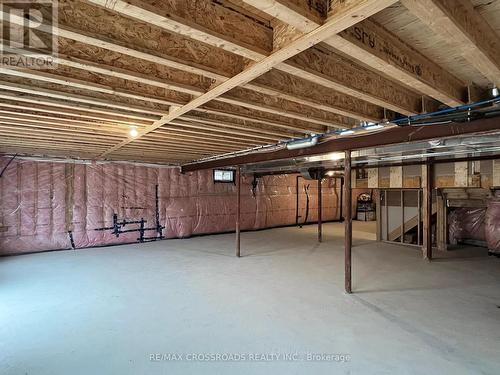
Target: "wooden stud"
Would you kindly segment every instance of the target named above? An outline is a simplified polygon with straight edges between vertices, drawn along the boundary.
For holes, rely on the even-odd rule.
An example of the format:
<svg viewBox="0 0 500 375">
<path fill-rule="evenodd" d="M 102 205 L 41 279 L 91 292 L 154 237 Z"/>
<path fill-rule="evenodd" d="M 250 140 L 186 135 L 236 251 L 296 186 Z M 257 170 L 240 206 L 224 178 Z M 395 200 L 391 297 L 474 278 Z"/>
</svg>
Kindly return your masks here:
<svg viewBox="0 0 500 375">
<path fill-rule="evenodd" d="M 455 162 L 454 165 L 454 186 L 459 187 L 467 187 L 468 185 L 469 167 L 469 163 L 467 162 Z"/>
<path fill-rule="evenodd" d="M 403 186 L 403 168 L 402 166 L 398 166 L 396 167 L 390 167 L 390 188 L 402 188 Z"/>
<path fill-rule="evenodd" d="M 500 159 L 496 159 L 494 160 L 493 161 L 492 180 L 492 186 L 496 187 L 500 187 Z"/>
<path fill-rule="evenodd" d="M 368 170 L 367 168 L 368 174 L 368 188 L 377 189 L 379 186 L 379 169 L 377 168 L 369 168 Z"/>
</svg>

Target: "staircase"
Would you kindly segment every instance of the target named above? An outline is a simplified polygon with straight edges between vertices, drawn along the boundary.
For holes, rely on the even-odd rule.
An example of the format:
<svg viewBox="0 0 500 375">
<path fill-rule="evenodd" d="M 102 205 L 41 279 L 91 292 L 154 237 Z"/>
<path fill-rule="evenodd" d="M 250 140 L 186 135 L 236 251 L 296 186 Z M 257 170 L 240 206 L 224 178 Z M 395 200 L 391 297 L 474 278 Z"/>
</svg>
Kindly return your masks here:
<svg viewBox="0 0 500 375">
<path fill-rule="evenodd" d="M 419 223 L 419 217 L 420 216 L 416 215 L 404 223 L 403 226 L 404 228 L 403 235 L 410 231 L 411 230 L 417 227 Z M 389 241 L 397 241 L 395 240 L 401 237 L 401 231 L 402 227 L 401 225 L 397 227 L 394 230 L 389 233 L 388 238 Z M 436 215 L 437 211 L 437 206 L 436 208 L 434 204 L 433 206 L 432 215 Z"/>
</svg>

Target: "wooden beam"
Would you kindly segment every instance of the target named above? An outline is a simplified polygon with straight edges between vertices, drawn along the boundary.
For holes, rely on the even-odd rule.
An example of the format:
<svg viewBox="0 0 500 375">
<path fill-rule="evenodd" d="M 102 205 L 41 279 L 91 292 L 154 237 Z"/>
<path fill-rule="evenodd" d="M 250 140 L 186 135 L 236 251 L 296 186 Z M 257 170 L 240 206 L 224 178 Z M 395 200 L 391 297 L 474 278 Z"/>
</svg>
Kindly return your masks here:
<svg viewBox="0 0 500 375">
<path fill-rule="evenodd" d="M 56 116 L 52 116 L 42 112 L 28 112 L 30 109 L 13 111 L 2 108 L 3 103 L 0 103 L 0 118 L 12 118 L 21 119 L 56 125 L 60 124 L 66 127 L 98 130 L 109 133 L 119 133 L 123 134 L 124 130 L 129 130 L 127 125 L 118 123 L 118 124 L 93 120 L 78 118 L 77 119 L 73 118 L 64 117 L 59 114 Z M 140 127 L 145 125 L 135 125 Z"/>
<path fill-rule="evenodd" d="M 317 110 L 329 112 L 362 120 L 376 121 L 382 119 L 383 115 L 382 109 L 364 102 L 355 98 L 347 98 L 322 90 L 322 86 L 314 86 L 309 82 L 290 75 L 277 72 L 266 73 L 266 78 L 256 83 L 250 83 L 244 86 L 250 90 L 277 98 L 297 103 Z M 196 96 L 203 94 L 206 90 L 202 87 L 167 80 L 125 69 L 114 67 L 64 55 L 59 53 L 54 59 L 55 63 L 66 66 L 143 84 L 162 88 Z M 106 86 L 75 79 L 67 76 L 61 77 L 48 73 L 17 69 L 11 69 L 3 68 L 0 72 L 35 79 L 39 79 L 86 89 L 128 97 L 134 97 L 133 93 L 111 88 Z M 217 100 L 224 102 L 229 102 L 245 106 L 246 102 L 241 98 L 228 98 L 222 97 Z M 347 127 L 341 117 L 332 118 L 331 124 L 336 124 L 340 127 Z"/>
<path fill-rule="evenodd" d="M 474 8 L 470 0 L 402 0 L 401 3 L 422 22 L 457 51 L 484 76 L 488 78 L 495 85 L 500 86 L 500 38 L 487 22 Z"/>
<path fill-rule="evenodd" d="M 270 136 L 262 135 L 258 133 L 254 133 L 250 131 L 245 131 L 229 129 L 219 126 L 202 125 L 204 126 L 200 128 L 200 122 L 176 121 L 171 123 L 180 126 L 184 128 L 188 128 L 197 129 L 198 133 L 202 129 L 209 134 L 218 135 L 224 135 L 229 134 L 228 138 L 245 139 L 251 139 L 257 143 L 266 144 L 276 142 L 279 138 Z M 184 119 L 184 116 L 179 119 Z"/>
<path fill-rule="evenodd" d="M 184 0 L 175 0 L 158 2 L 143 0 L 116 0 L 112 1 L 102 0 L 87 0 L 88 2 L 159 27 L 173 33 L 177 33 L 198 41 L 226 50 L 252 60 L 260 60 L 270 53 L 272 44 L 272 31 L 260 24 L 243 15 L 230 11 L 226 8 L 222 7 L 211 1 L 203 0 L 197 2 L 195 7 Z"/>
<path fill-rule="evenodd" d="M 309 74 L 310 79 L 306 79 L 307 74 L 303 74 L 299 76 L 274 69 L 257 78 L 243 87 L 251 90 L 287 100 L 344 116 L 364 121 L 379 121 L 384 118 L 384 112 L 382 106 L 377 105 L 365 100 L 361 97 L 343 94 L 344 89 L 338 90 L 333 90 L 327 86 L 332 84 L 331 79 L 319 78 L 319 73 Z M 326 86 L 321 83 L 325 79 L 329 82 Z M 333 59 L 329 59 L 327 63 L 334 63 Z M 345 82 L 341 85 L 345 87 L 349 83 Z M 304 73 L 305 69 L 301 68 Z"/>
<path fill-rule="evenodd" d="M 382 109 L 353 97 L 346 98 L 345 95 L 339 95 L 328 90 L 323 86 L 311 84 L 309 81 L 273 70 L 257 81 L 246 84 L 243 87 L 253 91 L 284 99 L 326 111 L 362 120 L 374 121 L 382 118 Z M 100 64 L 90 61 L 59 53 L 55 60 L 58 64 L 129 80 L 195 95 L 205 92 L 202 88 L 163 79 L 129 70 L 105 64 Z M 226 72 L 218 72 L 217 81 L 223 81 L 231 77 Z M 162 60 L 151 54 L 149 60 L 162 64 Z M 199 72 L 207 77 L 214 77 L 210 70 Z M 110 48 L 111 51 L 121 49 L 117 48 Z M 129 49 L 128 57 L 133 56 Z M 192 73 L 187 67 L 184 71 Z M 170 72 L 171 79 L 175 72 Z"/>
<path fill-rule="evenodd" d="M 303 78 L 348 95 L 353 96 L 402 114 L 409 115 L 421 112 L 421 96 L 397 83 L 370 71 L 363 67 L 342 56 L 333 54 L 330 51 L 312 48 L 288 60 L 285 71 L 290 74 L 299 75 Z M 356 77 L 349 81 L 349 85 L 345 84 L 347 77 Z"/>
<path fill-rule="evenodd" d="M 73 124 L 69 125 L 63 122 L 57 122 L 39 117 L 35 119 L 31 118 L 27 118 L 20 116 L 11 116 L 0 114 L 0 121 L 5 122 L 11 122 L 14 124 L 25 124 L 25 126 L 29 126 L 34 128 L 47 129 L 53 129 L 62 132 L 75 133 L 77 134 L 81 131 L 96 135 L 96 136 L 100 134 L 106 137 L 115 138 L 113 137 L 123 138 L 126 133 L 125 129 L 117 130 L 113 129 L 111 132 L 108 128 L 101 128 L 93 126 L 90 124 L 85 125 L 81 124 Z"/>
<path fill-rule="evenodd" d="M 293 123 L 277 121 L 269 116 L 263 116 L 264 113 L 260 113 L 250 112 L 246 114 L 241 112 L 237 112 L 232 108 L 228 108 L 228 106 L 224 106 L 223 108 L 215 107 L 212 102 L 207 104 L 207 106 L 200 107 L 196 109 L 196 112 L 201 112 L 205 114 L 229 117 L 230 118 L 243 121 L 245 123 L 251 124 L 255 123 L 263 125 L 267 125 L 274 128 L 281 129 L 292 132 L 296 134 L 299 133 L 303 135 L 309 134 L 309 133 L 315 131 L 310 127 L 300 126 Z"/>
<path fill-rule="evenodd" d="M 4 127 L 0 126 L 2 130 L 2 137 L 4 138 L 9 136 L 18 138 L 21 140 L 29 140 L 53 142 L 53 141 L 64 142 L 68 144 L 82 144 L 95 146 L 96 145 L 105 147 L 109 147 L 109 145 L 114 143 L 114 140 L 111 138 L 104 140 L 97 139 L 97 137 L 91 138 L 82 136 L 78 137 L 73 137 L 72 140 L 65 136 L 61 135 L 56 132 L 49 132 L 40 130 L 33 132 L 29 136 L 26 136 L 26 130 L 22 131 L 22 129 L 20 126 L 16 127 L 20 130 L 10 130 L 6 127 Z M 5 123 L 2 121 L 0 121 L 0 124 Z"/>
<path fill-rule="evenodd" d="M 465 103 L 467 89 L 466 84 L 424 56 L 378 24 L 367 19 L 325 40 L 324 43 L 345 54 L 369 66 L 373 69 L 398 81 L 450 106 L 456 106 Z M 308 32 L 319 26 L 321 22 L 312 20 L 311 12 L 298 13 L 296 9 L 290 8 L 292 1 L 287 1 L 285 5 L 283 0 L 243 0 L 247 3 L 275 17 L 283 22 L 288 23 L 301 32 Z"/>
<path fill-rule="evenodd" d="M 234 48 L 234 35 L 227 35 L 227 45 L 220 45 L 221 33 L 214 39 L 206 29 L 204 21 L 205 17 L 197 17 L 187 12 L 183 21 L 172 13 L 164 13 L 160 15 L 152 13 L 153 9 L 143 2 L 138 0 L 132 1 L 133 6 L 128 6 L 129 2 L 119 1 L 111 3 L 104 0 L 90 0 L 97 5 L 112 4 L 108 7 L 127 17 L 131 17 L 147 23 L 151 23 L 166 30 L 202 41 L 216 47 L 220 47 L 254 61 L 258 61 L 268 55 L 270 51 L 266 53 L 263 51 L 259 54 L 242 42 L 238 48 Z M 390 96 L 386 97 L 371 93 L 364 96 L 359 96 L 364 93 L 366 84 L 370 83 L 370 79 L 363 80 L 363 85 L 357 86 L 352 78 L 364 71 L 362 67 L 354 67 L 348 64 L 344 68 L 348 70 L 351 74 L 337 75 L 337 81 L 333 78 L 310 69 L 308 64 L 292 65 L 288 62 L 283 62 L 274 67 L 279 70 L 327 87 L 334 89 L 363 100 L 367 100 L 374 104 L 383 106 L 394 111 L 409 115 L 419 113 L 419 109 L 405 107 L 406 101 L 411 100 L 414 95 L 408 90 L 381 76 L 377 76 L 377 81 L 383 81 L 382 85 L 373 84 L 373 90 L 388 86 L 402 95 L 407 95 L 411 98 L 401 101 Z M 349 2 L 345 4 L 335 4 L 336 11 L 331 14 L 340 14 L 356 2 Z M 380 10 L 396 1 L 385 0 L 379 5 L 375 5 L 372 9 Z M 373 14 L 369 4 L 366 8 L 368 14 Z M 184 27 L 172 26 L 182 22 Z M 365 72 L 368 76 L 373 77 L 374 73 Z M 141 11 L 141 5 L 147 7 Z M 201 39 L 199 32 L 204 35 Z M 362 80 L 357 78 L 358 83 Z M 330 65 L 334 65 L 333 61 Z"/>
<path fill-rule="evenodd" d="M 148 134 L 148 137 L 142 138 L 131 144 L 131 147 L 137 146 L 150 147 L 156 147 L 160 150 L 163 145 L 170 145 L 174 146 L 178 145 L 182 145 L 182 147 L 195 147 L 201 150 L 204 149 L 217 152 L 229 152 L 241 150 L 241 146 L 237 146 L 233 144 L 221 144 L 223 143 L 215 144 L 212 142 L 191 138 L 184 136 L 178 135 L 169 137 L 165 139 L 159 139 L 152 136 Z"/>
<path fill-rule="evenodd" d="M 257 127 L 252 127 L 239 124 L 235 122 L 227 122 L 220 120 L 213 120 L 209 118 L 205 118 L 188 115 L 180 116 L 180 119 L 201 124 L 203 124 L 203 128 L 209 130 L 216 130 L 220 132 L 226 132 L 226 127 L 228 133 L 230 132 L 236 134 L 249 134 L 257 138 L 261 138 L 266 140 L 270 142 L 273 141 L 277 141 L 285 138 L 282 133 L 271 131 L 265 129 L 261 129 Z"/>
<path fill-rule="evenodd" d="M 259 10 L 264 12 L 274 18 L 292 26 L 302 32 L 309 32 L 321 24 L 323 24 L 326 17 L 326 2 L 324 2 L 324 9 L 318 10 L 320 9 L 309 6 L 312 2 L 305 2 L 289 0 L 243 0 L 243 2 Z"/>
<path fill-rule="evenodd" d="M 31 110 L 45 113 L 67 115 L 79 118 L 104 121 L 107 123 L 119 123 L 141 127 L 151 123 L 158 117 L 128 113 L 112 109 L 107 109 L 81 104 L 52 100 L 45 97 L 36 97 L 22 96 L 12 93 L 4 92 L 0 94 L 0 99 L 6 99 L 7 101 L 0 102 L 0 107 L 4 107 L 20 109 L 24 111 Z M 201 120 L 201 113 L 195 115 L 189 116 L 190 120 L 214 125 L 244 129 L 251 129 L 263 134 L 274 136 L 283 139 L 303 136 L 307 130 L 299 127 L 262 118 L 254 118 L 239 114 L 235 112 L 223 111 L 214 109 L 200 108 L 196 112 L 201 112 L 212 118 L 205 117 Z M 30 86 L 23 85 L 22 89 L 30 89 Z M 274 128 L 285 129 L 282 131 L 273 130 Z M 122 116 L 122 118 L 116 116 Z"/>
<path fill-rule="evenodd" d="M 145 114 L 140 119 L 150 119 L 152 114 L 160 116 L 164 113 L 159 110 L 155 110 L 151 108 L 137 106 L 123 103 L 121 104 L 117 101 L 105 100 L 89 96 L 76 94 L 37 87 L 33 85 L 27 85 L 16 83 L 12 83 L 4 81 L 0 81 L 0 88 L 3 89 L 28 94 L 39 95 L 64 101 L 76 102 L 93 105 L 127 111 Z M 130 117 L 135 118 L 132 114 Z"/>
<path fill-rule="evenodd" d="M 27 85 L 16 83 L 0 81 L 0 88 L 5 88 L 12 91 L 28 94 L 38 95 L 43 94 L 43 97 L 30 99 L 24 96 L 16 96 L 12 94 L 4 93 L 0 93 L 0 98 L 4 97 L 32 103 L 41 103 L 66 108 L 72 108 L 88 110 L 92 112 L 111 114 L 129 117 L 132 119 L 150 119 L 152 123 L 154 119 L 158 119 L 163 112 L 159 109 L 144 107 L 125 103 L 121 104 L 116 100 L 107 100 L 85 95 L 80 95 L 56 90 L 41 88 L 36 88 L 32 85 Z M 323 125 L 319 126 L 318 124 L 309 122 L 305 124 L 301 121 L 297 121 L 293 124 L 289 124 L 280 121 L 286 119 L 279 115 L 286 113 L 282 110 L 263 105 L 262 108 L 265 111 L 253 112 L 253 117 L 243 117 L 252 121 L 305 133 L 313 132 L 318 133 L 323 132 Z M 202 111 L 219 114 L 234 118 L 243 118 L 240 114 L 234 110 L 227 110 L 228 106 L 217 106 L 218 103 L 211 102 L 197 110 Z M 47 76 L 45 73 L 44 78 L 52 83 L 59 82 L 64 85 L 65 80 L 53 76 Z M 293 120 L 308 119 L 302 116 L 298 116 L 293 114 L 287 114 L 286 117 Z M 254 109 L 258 107 L 253 104 L 249 104 L 244 107 Z M 149 97 L 143 95 L 142 102 L 147 103 Z M 259 120 L 259 115 L 266 115 L 265 119 Z M 163 99 L 156 98 L 156 102 L 161 103 Z M 327 124 L 324 121 L 318 120 L 319 124 Z M 93 107 L 94 105 L 106 107 L 108 108 Z M 126 113 L 126 109 L 135 111 Z M 61 99 L 55 101 L 48 98 Z M 164 105 L 167 106 L 169 102 L 165 101 Z M 71 88 L 71 84 L 67 84 L 68 88 Z M 228 107 L 237 109 L 239 108 L 232 106 Z M 88 108 L 84 105 L 92 105 Z M 75 103 L 68 103 L 68 100 Z M 156 115 L 156 117 L 150 115 L 152 114 Z M 225 108 L 226 110 L 218 109 Z"/>
<path fill-rule="evenodd" d="M 268 144 L 268 143 L 260 140 L 256 140 L 250 137 L 243 137 L 232 135 L 219 134 L 205 131 L 205 129 L 198 127 L 194 130 L 188 128 L 186 129 L 184 124 L 174 121 L 170 123 L 176 126 L 169 127 L 169 129 L 160 129 L 150 134 L 156 135 L 160 138 L 164 138 L 173 135 L 182 135 L 188 139 L 190 138 L 197 139 L 202 139 L 216 143 L 220 142 L 224 144 L 233 144 L 247 147 Z"/>
<path fill-rule="evenodd" d="M 128 89 L 120 87 L 119 85 L 109 86 L 89 81 L 74 77 L 67 73 L 63 75 L 59 71 L 55 70 L 50 73 L 38 70 L 20 69 L 0 67 L 0 74 L 3 74 L 16 77 L 20 77 L 26 79 L 35 80 L 52 83 L 59 85 L 112 95 L 152 103 L 168 106 L 182 104 L 178 101 L 183 97 L 177 97 L 173 92 L 165 90 L 161 98 L 156 97 L 152 95 L 144 95 Z M 190 96 L 185 96 L 185 100 L 189 100 Z"/>
<path fill-rule="evenodd" d="M 295 119 L 306 123 L 310 123 L 323 126 L 330 126 L 344 128 L 350 127 L 354 124 L 344 117 L 333 114 L 319 111 L 312 107 L 297 106 L 285 100 L 276 101 L 266 96 L 252 93 L 243 89 L 238 89 L 224 95 L 215 100 L 219 102 L 231 104 L 284 117 Z M 0 73 L 7 74 L 33 80 L 52 83 L 54 84 L 117 96 L 166 106 L 180 106 L 186 103 L 181 101 L 175 95 L 171 95 L 167 92 L 161 97 L 148 94 L 138 93 L 118 86 L 118 82 L 112 87 L 94 83 L 71 77 L 66 74 L 62 75 L 40 71 L 21 69 L 0 68 Z M 140 111 L 140 107 L 132 105 L 123 105 L 117 106 L 117 104 L 108 102 L 106 105 L 123 109 L 128 107 L 132 109 L 136 108 Z M 146 110 L 145 108 L 144 112 L 149 111 L 156 114 L 162 113 L 160 109 Z M 86 98 L 87 103 L 96 103 Z M 323 132 L 318 129 L 314 129 L 315 132 Z M 200 90 L 200 95 L 204 92 Z"/>
<path fill-rule="evenodd" d="M 303 66 L 292 66 L 287 63 L 278 65 L 277 69 L 287 72 L 288 80 L 292 80 L 294 75 L 298 79 L 307 80 L 310 87 L 304 88 L 308 95 L 302 95 L 295 92 L 296 85 L 286 85 L 286 93 L 281 89 L 282 85 L 277 86 L 278 80 L 269 80 L 265 83 L 247 83 L 244 87 L 254 91 L 264 93 L 341 115 L 349 116 L 357 119 L 372 121 L 381 119 L 382 110 L 378 105 L 391 109 L 404 114 L 414 114 L 417 108 L 407 106 L 407 101 L 414 98 L 400 100 L 399 96 L 404 95 L 414 96 L 410 91 L 404 90 L 388 80 L 377 76 L 377 82 L 373 82 L 371 90 L 388 87 L 384 92 L 387 97 L 364 93 L 367 82 L 371 82 L 373 74 L 345 63 L 343 67 L 344 73 L 330 76 L 311 70 L 306 60 Z M 219 55 L 215 49 L 211 52 L 203 51 L 194 54 L 192 58 L 203 55 L 206 59 L 198 62 L 187 61 L 183 49 L 177 47 L 168 49 L 169 56 L 157 51 L 151 51 L 127 41 L 112 40 L 107 36 L 92 34 L 61 23 L 57 30 L 60 37 L 68 38 L 83 43 L 145 60 L 194 74 L 199 74 L 222 82 L 233 75 L 229 72 L 214 68 L 221 65 L 210 62 L 211 67 L 204 67 L 202 63 L 208 64 L 208 59 Z M 99 70 L 102 74 L 102 67 L 85 64 L 70 56 L 61 55 L 56 59 L 58 63 L 93 71 Z M 321 94 L 326 88 L 333 88 L 352 96 L 347 101 L 344 95 Z M 240 66 L 238 62 L 225 62 L 224 67 L 235 65 Z M 119 68 L 112 75 L 123 75 Z M 199 47 L 189 46 L 189 50 L 204 49 Z M 333 60 L 327 63 L 332 66 L 339 63 Z M 390 92 L 402 93 L 392 98 Z M 66 17 L 74 24 L 79 21 Z M 361 79 L 360 74 L 367 75 L 367 79 Z M 189 86 L 185 89 L 177 84 L 177 88 L 190 90 Z M 364 81 L 361 86 L 354 83 Z M 63 42 L 62 50 L 68 44 Z M 372 104 L 368 105 L 364 100 L 368 100 Z M 95 12 L 101 9 L 93 8 Z M 172 90 L 176 84 L 172 83 Z M 17 22 L 23 22 L 20 18 Z"/>
<path fill-rule="evenodd" d="M 296 137 L 304 133 L 291 133 L 276 131 L 260 125 L 259 123 L 243 123 L 243 121 L 239 122 L 235 120 L 229 121 L 221 116 L 217 117 L 213 116 L 210 117 L 206 116 L 201 116 L 202 113 L 186 115 L 179 117 L 182 119 L 186 119 L 193 122 L 203 124 L 203 126 L 214 125 L 218 128 L 226 128 L 241 129 L 245 131 L 257 132 L 264 137 L 269 137 L 274 140 L 279 140 Z"/>
<path fill-rule="evenodd" d="M 58 157 L 63 158 L 73 157 L 77 159 L 92 159 L 95 154 L 84 150 L 76 151 L 73 149 L 68 150 L 66 149 L 54 150 L 56 149 L 48 149 L 44 148 L 39 145 L 35 145 L 31 146 L 14 144 L 0 144 L 1 152 L 8 154 L 12 154 L 16 153 L 19 155 L 42 156 Z"/>
<path fill-rule="evenodd" d="M 459 79 L 435 63 L 391 33 L 380 25 L 368 19 L 326 40 L 327 44 L 344 53 L 368 65 L 373 69 L 394 79 L 416 90 L 449 106 L 458 106 L 467 102 L 467 85 Z"/>
<path fill-rule="evenodd" d="M 185 105 L 163 116 L 160 120 L 156 121 L 145 130 L 143 130 L 139 133 L 139 137 L 152 131 L 187 113 L 220 96 L 232 89 L 248 82 L 263 74 L 282 62 L 320 42 L 329 36 L 333 33 L 337 33 L 359 21 L 384 8 L 395 2 L 394 0 L 373 1 L 359 0 L 355 7 L 353 3 L 348 7 L 339 9 L 335 16 L 322 26 L 298 39 L 287 46 L 254 64 L 242 72 L 215 87 L 206 93 L 194 99 Z M 126 140 L 116 145 L 101 155 L 102 157 L 128 144 L 132 140 Z"/>
</svg>

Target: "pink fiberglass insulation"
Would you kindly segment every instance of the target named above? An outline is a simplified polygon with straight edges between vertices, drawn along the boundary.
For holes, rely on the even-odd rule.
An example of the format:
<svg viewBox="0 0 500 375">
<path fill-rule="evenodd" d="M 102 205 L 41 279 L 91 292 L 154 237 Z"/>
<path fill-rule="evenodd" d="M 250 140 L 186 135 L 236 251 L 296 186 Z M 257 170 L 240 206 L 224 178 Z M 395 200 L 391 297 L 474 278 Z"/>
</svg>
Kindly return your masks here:
<svg viewBox="0 0 500 375">
<path fill-rule="evenodd" d="M 158 188 L 159 224 L 165 227 L 162 232 L 166 238 L 181 238 L 193 235 L 233 231 L 235 227 L 236 191 L 234 184 L 213 182 L 212 170 L 194 172 L 183 175 L 175 168 L 149 167 L 130 164 L 115 163 L 97 164 L 61 163 L 38 161 L 14 160 L 6 169 L 0 181 L 0 254 L 7 254 L 71 248 L 70 231 L 76 248 L 138 242 L 138 231 L 122 233 L 117 237 L 112 230 L 95 230 L 99 228 L 113 227 L 113 214 L 117 215 L 118 220 L 135 221 L 145 219 L 145 228 L 156 227 L 156 184 Z M 296 219 L 296 175 L 277 175 L 259 178 L 254 197 L 251 176 L 242 176 L 241 201 L 241 229 L 257 229 L 294 224 Z M 340 180 L 323 180 L 323 221 L 338 219 L 340 214 L 339 204 Z M 317 181 L 309 181 L 299 178 L 299 221 L 303 222 L 306 215 L 306 194 L 303 187 L 308 185 L 309 205 L 308 222 L 317 221 Z M 133 230 L 139 228 L 139 224 L 126 224 L 120 230 Z M 144 232 L 147 237 L 159 236 L 155 230 Z M 7 164 L 9 158 L 0 158 L 0 169 Z"/>
<path fill-rule="evenodd" d="M 485 225 L 485 236 L 489 251 L 493 253 L 500 254 L 500 192 L 497 191 L 495 196 L 489 200 L 488 205 L 486 210 Z"/>
<path fill-rule="evenodd" d="M 451 244 L 456 244 L 459 240 L 470 239 L 485 241 L 485 219 L 486 209 L 482 208 L 457 208 L 450 213 L 448 217 L 449 229 L 449 240 Z"/>
</svg>

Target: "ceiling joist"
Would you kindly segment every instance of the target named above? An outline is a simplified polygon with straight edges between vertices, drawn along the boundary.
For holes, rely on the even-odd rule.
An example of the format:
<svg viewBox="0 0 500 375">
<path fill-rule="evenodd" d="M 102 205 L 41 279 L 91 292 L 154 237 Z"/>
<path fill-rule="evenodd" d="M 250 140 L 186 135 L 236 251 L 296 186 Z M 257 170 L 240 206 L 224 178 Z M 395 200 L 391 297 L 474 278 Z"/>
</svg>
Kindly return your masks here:
<svg viewBox="0 0 500 375">
<path fill-rule="evenodd" d="M 49 70 L 23 69 L 3 65 L 0 69 L 0 151 L 21 149 L 29 153 L 165 163 L 183 163 L 194 159 L 251 149 L 289 139 L 324 133 L 333 128 L 349 128 L 363 121 L 380 121 L 434 110 L 441 104 L 455 106 L 483 99 L 487 85 L 500 84 L 499 24 L 486 12 L 478 13 L 470 0 L 378 0 L 311 0 L 167 0 L 59 0 L 57 67 Z M 42 40 L 52 32 L 52 28 L 42 25 Z M 447 48 L 443 41 L 448 44 L 453 57 L 440 58 Z M 128 134 L 131 127 L 136 127 L 140 135 L 134 138 Z M 0 40 L 4 52 L 9 52 L 9 41 Z M 24 25 L 24 18 L 9 17 L 10 21 Z M 426 37 L 413 36 L 423 29 Z M 500 8 L 493 4 L 488 9 Z"/>
<path fill-rule="evenodd" d="M 247 69 L 228 80 L 222 83 L 183 106 L 174 109 L 160 119 L 140 132 L 138 136 L 142 136 L 170 122 L 180 116 L 187 113 L 220 96 L 232 89 L 248 82 L 267 72 L 275 66 L 305 50 L 329 37 L 331 35 L 339 32 L 349 27 L 363 19 L 381 10 L 395 2 L 394 0 L 380 0 L 376 1 L 360 0 L 353 4 L 349 3 L 348 5 L 339 4 L 335 14 L 323 25 L 296 40 L 285 47 L 275 52 L 252 65 Z M 103 157 L 131 142 L 130 138 L 119 143 L 99 156 Z"/>
<path fill-rule="evenodd" d="M 500 86 L 500 38 L 491 27 L 475 10 L 469 0 L 401 0 L 402 4 L 422 22 L 451 46 L 461 53 L 464 58 L 482 74 L 490 80 L 492 84 Z"/>
</svg>

